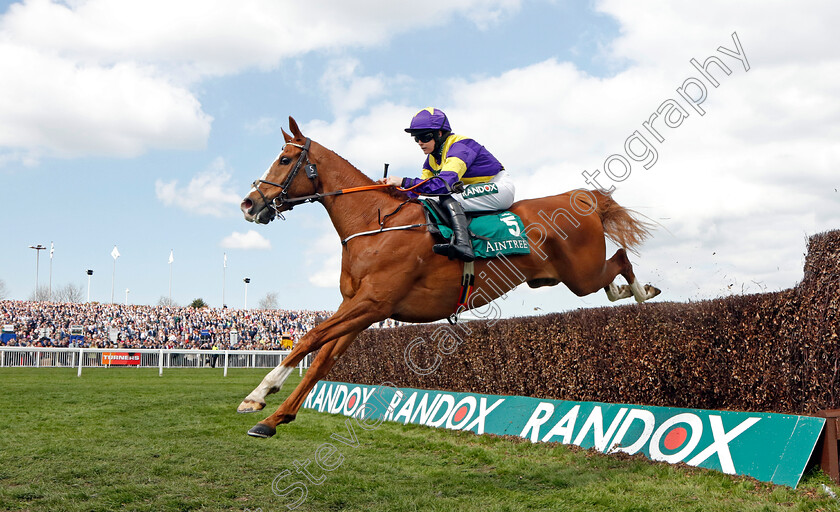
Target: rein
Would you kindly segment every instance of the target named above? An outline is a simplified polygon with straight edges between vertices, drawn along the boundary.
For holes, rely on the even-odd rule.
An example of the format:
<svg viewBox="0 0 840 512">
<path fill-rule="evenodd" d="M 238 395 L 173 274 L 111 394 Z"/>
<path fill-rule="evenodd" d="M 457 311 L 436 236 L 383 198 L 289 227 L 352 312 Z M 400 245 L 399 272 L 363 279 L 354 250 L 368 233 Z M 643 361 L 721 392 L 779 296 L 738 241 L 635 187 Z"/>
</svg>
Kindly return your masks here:
<svg viewBox="0 0 840 512">
<path fill-rule="evenodd" d="M 318 201 L 325 197 L 386 188 L 393 186 L 386 184 L 376 184 L 354 187 L 323 193 L 319 193 L 291 198 L 285 197 L 280 201 L 278 205 L 287 204 L 291 204 L 295 206 L 299 204 Z M 432 177 L 421 182 L 409 188 L 393 187 L 397 190 L 403 192 L 409 192 L 421 186 L 434 179 L 441 179 L 436 177 Z M 271 185 L 280 186 L 273 183 L 262 180 L 257 180 L 261 183 L 266 183 Z M 280 198 L 278 197 L 275 202 Z"/>
<path fill-rule="evenodd" d="M 271 212 L 269 216 L 263 216 L 261 211 L 257 216 L 257 220 L 264 220 L 266 224 L 278 215 L 282 220 L 286 219 L 277 209 L 287 205 L 290 211 L 294 206 L 305 203 L 320 201 L 322 198 L 350 193 L 374 190 L 390 187 L 392 186 L 387 184 L 377 184 L 354 187 L 323 193 L 318 193 L 290 198 L 287 191 L 305 161 L 304 169 L 308 178 L 314 182 L 318 177 L 316 164 L 311 163 L 308 156 L 311 140 L 308 136 L 303 145 L 288 142 L 287 144 L 300 148 L 301 152 L 291 172 L 287 175 L 282 184 L 278 184 L 264 179 L 256 179 L 251 186 L 260 194 L 265 206 L 263 210 Z M 269 201 L 259 187 L 262 183 L 280 188 L 281 192 L 273 201 Z M 434 176 L 408 188 L 395 187 L 398 191 L 409 192 L 423 185 L 432 180 L 441 178 Z"/>
</svg>

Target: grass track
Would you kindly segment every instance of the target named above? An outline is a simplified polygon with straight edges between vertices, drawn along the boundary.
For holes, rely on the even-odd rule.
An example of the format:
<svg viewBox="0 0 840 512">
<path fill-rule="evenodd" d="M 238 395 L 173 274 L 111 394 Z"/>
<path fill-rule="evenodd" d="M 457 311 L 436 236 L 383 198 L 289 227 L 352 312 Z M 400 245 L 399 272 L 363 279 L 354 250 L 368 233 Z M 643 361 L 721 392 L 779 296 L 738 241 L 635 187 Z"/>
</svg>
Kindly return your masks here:
<svg viewBox="0 0 840 512">
<path fill-rule="evenodd" d="M 238 510 L 285 511 L 294 498 L 272 494 L 272 482 L 283 470 L 295 471 L 294 461 L 313 460 L 315 452 L 335 434 L 346 434 L 345 418 L 302 410 L 293 424 L 279 427 L 276 437 L 266 441 L 245 436 L 245 431 L 266 414 L 236 415 L 235 406 L 260 380 L 267 370 L 230 370 L 226 379 L 218 369 L 168 370 L 160 378 L 155 370 L 126 368 L 86 369 L 79 379 L 74 369 L 2 369 L 0 376 L 0 511 L 209 511 Z M 326 473 L 311 464 L 312 477 L 325 479 L 320 485 L 308 484 L 308 497 L 296 510 L 331 511 L 448 511 L 471 512 L 551 510 L 574 511 L 840 511 L 840 503 L 821 489 L 829 480 L 821 473 L 809 474 L 797 490 L 691 468 L 680 468 L 635 458 L 619 459 L 561 445 L 535 444 L 520 440 L 385 423 L 376 430 L 355 430 L 361 444 L 354 448 L 332 441 L 343 459 L 339 467 Z M 284 397 L 299 380 L 296 371 L 279 395 Z M 279 490 L 304 477 L 294 474 L 280 481 Z M 280 401 L 275 395 L 268 403 L 272 410 Z"/>
</svg>

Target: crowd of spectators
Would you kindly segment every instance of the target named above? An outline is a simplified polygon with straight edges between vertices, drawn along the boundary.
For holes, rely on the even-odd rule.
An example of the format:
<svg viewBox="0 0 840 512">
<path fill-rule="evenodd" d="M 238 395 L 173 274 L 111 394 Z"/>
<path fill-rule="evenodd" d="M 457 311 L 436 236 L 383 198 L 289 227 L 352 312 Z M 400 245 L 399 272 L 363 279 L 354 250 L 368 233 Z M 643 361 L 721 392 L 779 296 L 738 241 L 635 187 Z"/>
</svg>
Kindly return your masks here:
<svg viewBox="0 0 840 512">
<path fill-rule="evenodd" d="M 281 349 L 284 336 L 295 342 L 310 329 L 332 314 L 328 311 L 264 310 L 237 310 L 231 309 L 153 306 L 88 303 L 84 304 L 2 300 L 0 304 L 0 326 L 12 325 L 17 337 L 5 343 L 11 346 L 118 348 L 231 349 L 245 350 L 260 349 Z M 71 335 L 72 326 L 81 326 L 83 340 Z"/>
</svg>

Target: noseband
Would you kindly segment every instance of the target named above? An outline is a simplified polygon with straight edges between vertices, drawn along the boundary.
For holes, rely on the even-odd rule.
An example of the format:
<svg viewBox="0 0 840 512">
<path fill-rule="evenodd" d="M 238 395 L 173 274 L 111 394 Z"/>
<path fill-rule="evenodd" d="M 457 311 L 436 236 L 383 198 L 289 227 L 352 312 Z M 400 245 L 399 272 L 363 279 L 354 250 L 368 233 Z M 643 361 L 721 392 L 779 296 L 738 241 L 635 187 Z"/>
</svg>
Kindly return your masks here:
<svg viewBox="0 0 840 512">
<path fill-rule="evenodd" d="M 306 138 L 305 143 L 301 145 L 290 142 L 286 143 L 302 150 L 294 166 L 283 182 L 279 184 L 262 179 L 255 180 L 252 185 L 262 198 L 265 205 L 263 209 L 257 216 L 257 220 L 267 224 L 276 216 L 278 216 L 285 221 L 285 217 L 277 209 L 284 206 L 288 206 L 287 210 L 291 210 L 295 205 L 316 200 L 321 196 L 318 194 L 293 198 L 288 198 L 288 189 L 300 170 L 302 166 L 307 177 L 313 181 L 318 177 L 316 165 L 310 162 L 308 156 L 311 140 L 310 138 Z M 280 188 L 281 192 L 273 201 L 269 201 L 259 187 L 262 183 Z M 267 209 L 270 215 L 263 215 L 263 211 Z M 304 166 L 304 160 L 307 164 Z"/>
</svg>

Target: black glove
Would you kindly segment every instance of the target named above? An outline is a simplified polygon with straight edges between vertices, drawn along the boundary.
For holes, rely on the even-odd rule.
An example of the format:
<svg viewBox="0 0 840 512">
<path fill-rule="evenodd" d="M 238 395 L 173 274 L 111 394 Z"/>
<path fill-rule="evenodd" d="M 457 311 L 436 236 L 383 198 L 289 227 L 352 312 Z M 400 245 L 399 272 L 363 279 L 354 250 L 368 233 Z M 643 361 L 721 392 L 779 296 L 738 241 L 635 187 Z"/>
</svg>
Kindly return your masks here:
<svg viewBox="0 0 840 512">
<path fill-rule="evenodd" d="M 461 181 L 456 181 L 452 186 L 450 190 L 453 193 L 459 193 L 457 194 L 463 193 L 465 189 L 465 184 Z"/>
</svg>

